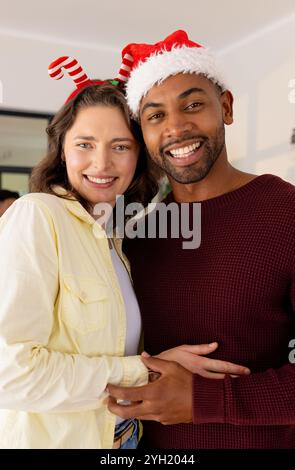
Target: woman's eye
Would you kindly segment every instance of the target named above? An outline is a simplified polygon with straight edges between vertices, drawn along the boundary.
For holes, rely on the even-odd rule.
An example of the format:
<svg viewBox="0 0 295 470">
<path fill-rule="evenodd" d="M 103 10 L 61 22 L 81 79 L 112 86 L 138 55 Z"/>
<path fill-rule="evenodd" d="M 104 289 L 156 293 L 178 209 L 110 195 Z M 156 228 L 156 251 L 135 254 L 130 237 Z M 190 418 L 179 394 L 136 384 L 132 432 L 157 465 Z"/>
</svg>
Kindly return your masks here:
<svg viewBox="0 0 295 470">
<path fill-rule="evenodd" d="M 115 150 L 121 151 L 120 152 L 129 150 L 130 148 L 129 146 L 125 145 L 119 145 L 115 147 Z"/>
<path fill-rule="evenodd" d="M 77 144 L 78 147 L 83 149 L 87 149 L 91 148 L 91 144 L 89 143 L 81 143 Z"/>
</svg>

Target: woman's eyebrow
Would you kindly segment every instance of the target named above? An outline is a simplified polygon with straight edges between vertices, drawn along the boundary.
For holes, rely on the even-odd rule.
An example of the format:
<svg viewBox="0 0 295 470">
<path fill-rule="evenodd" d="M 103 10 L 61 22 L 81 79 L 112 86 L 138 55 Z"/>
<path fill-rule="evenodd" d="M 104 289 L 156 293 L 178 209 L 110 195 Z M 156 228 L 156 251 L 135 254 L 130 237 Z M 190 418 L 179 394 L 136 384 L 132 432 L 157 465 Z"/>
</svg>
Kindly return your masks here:
<svg viewBox="0 0 295 470">
<path fill-rule="evenodd" d="M 76 136 L 75 135 L 74 140 L 82 139 L 80 140 L 87 140 L 94 141 L 96 140 L 94 136 L 86 136 L 78 135 L 80 136 Z"/>
<path fill-rule="evenodd" d="M 132 139 L 128 137 L 119 137 L 112 139 L 111 143 L 112 141 L 112 143 L 125 141 L 134 142 L 134 139 Z"/>
</svg>

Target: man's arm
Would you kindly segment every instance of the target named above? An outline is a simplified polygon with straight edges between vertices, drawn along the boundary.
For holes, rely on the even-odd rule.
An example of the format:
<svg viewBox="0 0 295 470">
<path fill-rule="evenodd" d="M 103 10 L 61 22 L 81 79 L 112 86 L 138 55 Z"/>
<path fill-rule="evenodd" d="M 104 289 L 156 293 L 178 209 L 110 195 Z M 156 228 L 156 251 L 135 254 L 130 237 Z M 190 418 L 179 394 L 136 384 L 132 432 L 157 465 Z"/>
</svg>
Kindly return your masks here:
<svg viewBox="0 0 295 470">
<path fill-rule="evenodd" d="M 295 424 L 295 364 L 289 364 L 276 370 L 270 369 L 265 372 L 252 374 L 238 379 L 231 379 L 228 375 L 223 381 L 214 381 L 195 376 L 193 380 L 193 399 L 194 403 L 193 420 L 195 424 L 207 423 L 211 422 L 218 423 L 225 423 L 237 425 L 286 425 Z"/>
<path fill-rule="evenodd" d="M 161 374 L 160 378 L 153 382 L 141 387 L 121 387 L 108 385 L 107 389 L 110 394 L 109 403 L 109 407 L 110 411 L 124 419 L 135 417 L 144 420 L 152 420 L 161 422 L 163 424 L 168 424 L 187 423 L 192 422 L 193 416 L 193 396 L 192 392 L 193 380 L 193 374 L 183 367 L 176 363 L 152 357 L 141 359 L 148 368 Z M 116 400 L 127 400 L 133 403 L 130 405 L 119 405 Z"/>
<path fill-rule="evenodd" d="M 123 418 L 137 417 L 141 419 L 158 421 L 164 424 L 172 424 L 192 422 L 196 424 L 213 423 L 225 423 L 239 425 L 286 425 L 295 424 L 295 364 L 289 364 L 276 370 L 270 369 L 265 372 L 234 378 L 227 376 L 222 380 L 213 380 L 194 375 L 176 363 L 162 360 L 153 357 L 143 359 L 146 366 L 161 373 L 161 377 L 154 382 L 144 386 L 127 388 L 108 385 L 109 392 L 112 397 L 109 402 L 109 410 Z M 116 404 L 116 399 L 130 400 L 134 404 L 127 406 Z"/>
<path fill-rule="evenodd" d="M 161 373 L 161 377 L 155 382 L 139 388 L 135 387 L 130 389 L 113 386 L 109 386 L 110 395 L 116 398 L 122 398 L 138 403 L 125 407 L 118 405 L 114 399 L 110 399 L 110 410 L 123 418 L 136 417 L 143 419 L 159 421 L 164 424 L 171 424 L 191 422 L 196 424 L 213 423 L 225 423 L 239 425 L 286 425 L 295 424 L 295 364 L 288 363 L 277 369 L 269 369 L 263 372 L 233 378 L 228 375 L 222 380 L 214 380 L 191 373 L 176 363 L 150 357 L 152 358 L 142 358 L 146 366 L 151 369 Z M 290 297 L 294 313 L 295 311 L 295 268 L 290 287 Z"/>
<path fill-rule="evenodd" d="M 219 423 L 226 423 L 238 425 L 286 425 L 295 424 L 295 364 L 287 363 L 279 369 L 269 369 L 265 371 L 233 379 L 227 375 L 223 381 L 214 381 L 195 375 L 193 379 L 193 399 L 194 405 L 193 422 L 197 424 L 210 422 Z M 290 284 L 290 299 L 294 315 L 295 313 L 295 268 L 294 266 Z"/>
</svg>

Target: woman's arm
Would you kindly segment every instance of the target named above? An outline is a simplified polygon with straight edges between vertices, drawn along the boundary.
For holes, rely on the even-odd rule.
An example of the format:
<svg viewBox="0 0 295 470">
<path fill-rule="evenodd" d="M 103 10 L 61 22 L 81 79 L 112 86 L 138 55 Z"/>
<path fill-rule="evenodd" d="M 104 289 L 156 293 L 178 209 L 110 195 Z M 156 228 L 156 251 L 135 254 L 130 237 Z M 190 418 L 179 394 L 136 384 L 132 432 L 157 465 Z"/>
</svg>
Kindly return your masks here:
<svg viewBox="0 0 295 470">
<path fill-rule="evenodd" d="M 125 386 L 141 385 L 147 382 L 148 378 L 147 370 L 138 356 L 130 357 L 115 357 L 109 356 L 91 357 L 81 354 L 72 354 L 48 349 L 49 339 L 54 327 L 54 307 L 59 289 L 59 281 L 58 250 L 53 219 L 46 205 L 29 197 L 20 199 L 5 215 L 0 221 L 0 257 L 1 261 L 0 286 L 0 407 L 35 412 L 74 411 L 94 409 L 99 407 L 106 395 L 105 388 L 108 382 Z"/>
<path fill-rule="evenodd" d="M 223 379 L 227 373 L 233 377 L 238 377 L 242 375 L 250 375 L 250 370 L 246 367 L 231 363 L 231 362 L 213 359 L 204 356 L 211 353 L 217 349 L 219 343 L 215 342 L 214 343 L 199 345 L 183 345 L 164 351 L 154 357 L 162 359 L 176 362 L 194 374 L 207 378 L 214 379 Z M 145 357 L 150 356 L 145 352 L 141 354 Z"/>
</svg>

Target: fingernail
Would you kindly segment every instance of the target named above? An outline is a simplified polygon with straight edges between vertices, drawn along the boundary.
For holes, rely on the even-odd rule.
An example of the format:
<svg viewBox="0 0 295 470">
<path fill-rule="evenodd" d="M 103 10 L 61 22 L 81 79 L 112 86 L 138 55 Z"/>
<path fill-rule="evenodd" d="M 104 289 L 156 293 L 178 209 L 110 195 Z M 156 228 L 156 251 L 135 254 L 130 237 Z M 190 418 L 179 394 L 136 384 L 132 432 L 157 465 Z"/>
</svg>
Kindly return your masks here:
<svg viewBox="0 0 295 470">
<path fill-rule="evenodd" d="M 209 344 L 209 347 L 212 347 L 217 345 L 217 342 L 213 342 Z"/>
<path fill-rule="evenodd" d="M 145 351 L 144 351 L 140 354 L 144 357 L 150 357 L 150 355 Z"/>
<path fill-rule="evenodd" d="M 251 373 L 250 369 L 246 368 L 245 370 L 245 374 L 250 374 Z"/>
</svg>

